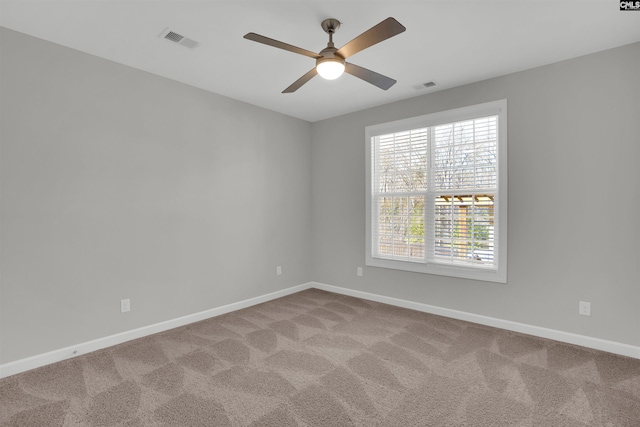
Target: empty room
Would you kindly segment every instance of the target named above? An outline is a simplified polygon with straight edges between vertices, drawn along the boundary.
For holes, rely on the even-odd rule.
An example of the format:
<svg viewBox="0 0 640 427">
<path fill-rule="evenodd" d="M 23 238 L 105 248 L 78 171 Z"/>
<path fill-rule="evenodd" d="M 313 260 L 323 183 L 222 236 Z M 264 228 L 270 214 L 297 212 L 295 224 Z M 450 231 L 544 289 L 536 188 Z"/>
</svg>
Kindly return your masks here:
<svg viewBox="0 0 640 427">
<path fill-rule="evenodd" d="M 0 426 L 640 426 L 640 2 L 608 0 L 345 1 L 63 0 L 0 0 Z"/>
</svg>

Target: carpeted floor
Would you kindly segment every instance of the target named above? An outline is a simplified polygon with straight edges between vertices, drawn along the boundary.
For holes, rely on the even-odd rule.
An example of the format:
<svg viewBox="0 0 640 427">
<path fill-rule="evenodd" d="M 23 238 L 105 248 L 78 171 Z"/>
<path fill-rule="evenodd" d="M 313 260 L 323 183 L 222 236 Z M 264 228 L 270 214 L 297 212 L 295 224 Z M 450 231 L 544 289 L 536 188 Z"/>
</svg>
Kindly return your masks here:
<svg viewBox="0 0 640 427">
<path fill-rule="evenodd" d="M 297 426 L 640 426 L 640 360 L 619 356 L 313 289 L 283 298 L 0 380 L 0 422 L 6 426 Z"/>
</svg>

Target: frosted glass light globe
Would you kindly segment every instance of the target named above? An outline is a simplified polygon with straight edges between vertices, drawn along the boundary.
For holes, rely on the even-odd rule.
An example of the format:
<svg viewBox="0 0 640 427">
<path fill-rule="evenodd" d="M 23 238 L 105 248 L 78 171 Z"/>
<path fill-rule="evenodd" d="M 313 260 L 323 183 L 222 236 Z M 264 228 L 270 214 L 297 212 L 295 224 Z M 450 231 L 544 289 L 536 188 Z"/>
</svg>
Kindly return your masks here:
<svg viewBox="0 0 640 427">
<path fill-rule="evenodd" d="M 327 60 L 317 64 L 316 70 L 321 77 L 328 80 L 332 80 L 336 79 L 342 75 L 344 71 L 345 67 L 344 63 L 336 60 Z"/>
</svg>

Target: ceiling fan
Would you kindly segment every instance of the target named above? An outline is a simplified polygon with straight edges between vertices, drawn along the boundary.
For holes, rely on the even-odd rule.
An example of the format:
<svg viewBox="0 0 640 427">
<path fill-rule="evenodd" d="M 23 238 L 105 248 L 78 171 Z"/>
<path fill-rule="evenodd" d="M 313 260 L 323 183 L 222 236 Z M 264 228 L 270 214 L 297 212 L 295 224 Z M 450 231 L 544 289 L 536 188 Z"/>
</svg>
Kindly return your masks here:
<svg viewBox="0 0 640 427">
<path fill-rule="evenodd" d="M 393 18 L 389 17 L 352 40 L 339 49 L 334 48 L 333 35 L 341 23 L 336 19 L 326 19 L 321 23 L 321 27 L 329 36 L 329 41 L 326 48 L 317 53 L 288 44 L 254 33 L 245 34 L 244 38 L 295 53 L 316 59 L 316 66 L 285 89 L 282 93 L 293 93 L 317 74 L 326 79 L 331 80 L 338 78 L 344 71 L 380 88 L 386 90 L 395 84 L 396 80 L 345 61 L 349 57 L 369 47 L 403 32 L 407 29 Z"/>
</svg>

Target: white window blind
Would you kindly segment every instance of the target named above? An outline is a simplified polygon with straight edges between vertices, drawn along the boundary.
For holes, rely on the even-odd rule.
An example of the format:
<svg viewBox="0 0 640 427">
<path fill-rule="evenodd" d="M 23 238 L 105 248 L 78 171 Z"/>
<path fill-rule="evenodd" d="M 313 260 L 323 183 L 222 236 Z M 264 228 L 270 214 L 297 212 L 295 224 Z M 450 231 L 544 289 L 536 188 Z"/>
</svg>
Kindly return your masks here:
<svg viewBox="0 0 640 427">
<path fill-rule="evenodd" d="M 369 167 L 367 186 L 367 264 L 377 266 L 487 280 L 506 281 L 506 203 L 501 203 L 506 197 L 506 101 L 500 101 L 367 128 Z"/>
</svg>

